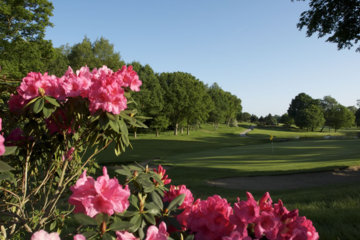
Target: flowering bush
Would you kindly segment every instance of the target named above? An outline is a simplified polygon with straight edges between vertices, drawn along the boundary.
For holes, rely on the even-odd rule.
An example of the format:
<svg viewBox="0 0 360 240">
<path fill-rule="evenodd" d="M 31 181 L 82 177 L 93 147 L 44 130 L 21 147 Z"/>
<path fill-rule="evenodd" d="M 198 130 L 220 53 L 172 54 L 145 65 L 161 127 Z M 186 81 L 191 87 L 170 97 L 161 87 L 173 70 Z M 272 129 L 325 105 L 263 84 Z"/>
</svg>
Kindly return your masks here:
<svg viewBox="0 0 360 240">
<path fill-rule="evenodd" d="M 85 171 L 71 189 L 73 193 L 69 200 L 70 204 L 76 205 L 75 212 L 83 214 L 76 214 L 75 218 L 81 225 L 78 229 L 81 233 L 74 236 L 74 239 L 100 239 L 137 240 L 141 239 L 150 240 L 184 239 L 209 240 L 249 240 L 253 239 L 286 240 L 295 239 L 314 240 L 320 238 L 311 221 L 303 217 L 299 217 L 298 210 L 288 211 L 280 200 L 274 205 L 268 192 L 257 202 L 251 193 L 247 192 L 247 200 L 238 200 L 233 206 L 218 195 L 210 196 L 206 200 L 194 199 L 190 190 L 185 185 L 165 187 L 165 181 L 161 181 L 166 172 L 165 168 L 159 167 L 163 171 L 151 171 L 148 167 L 144 168 L 140 166 L 125 166 L 115 172 L 126 177 L 124 190 L 115 178 L 110 179 L 104 166 L 103 176 L 98 177 L 96 181 L 91 177 L 87 177 Z M 102 193 L 94 189 L 97 182 L 102 182 Z M 103 193 L 107 200 L 96 200 Z M 115 204 L 120 206 L 117 211 L 113 210 Z M 108 191 L 109 185 L 113 186 L 114 191 Z M 88 211 L 88 207 L 96 210 Z M 117 200 L 110 203 L 111 199 Z"/>
<path fill-rule="evenodd" d="M 124 151 L 130 144 L 128 136 L 128 126 L 135 127 L 146 127 L 138 118 L 136 109 L 131 108 L 131 92 L 140 90 L 141 82 L 131 66 L 114 71 L 105 66 L 91 71 L 88 67 L 83 67 L 74 73 L 70 67 L 62 77 L 32 72 L 23 78 L 15 93 L 10 95 L 8 108 L 1 110 L 7 114 L 6 129 L 5 133 L 0 134 L 0 154 L 6 154 L 1 157 L 0 186 L 0 204 L 5 207 L 0 210 L 1 235 L 10 238 L 18 238 L 29 233 L 51 226 L 50 230 L 63 227 L 68 215 L 73 211 L 72 207 L 58 207 L 58 203 L 64 201 L 64 194 L 68 192 L 69 185 L 73 184 L 83 171 L 85 186 L 80 181 L 72 188 L 74 192 L 71 200 L 77 203 L 75 210 L 83 208 L 94 215 L 106 208 L 107 215 L 116 212 L 121 212 L 128 206 L 116 204 L 118 200 L 123 198 L 124 193 L 128 191 L 127 187 L 121 188 L 116 179 L 109 179 L 105 170 L 104 175 L 96 180 L 87 177 L 84 168 L 88 167 L 88 172 L 94 173 L 97 166 L 95 162 L 95 156 L 112 144 L 117 155 Z M 79 196 L 79 190 L 88 187 L 83 193 L 92 191 L 93 195 Z M 106 198 L 109 192 L 114 192 L 118 194 L 111 199 Z M 39 236 L 45 236 L 42 232 Z"/>
</svg>

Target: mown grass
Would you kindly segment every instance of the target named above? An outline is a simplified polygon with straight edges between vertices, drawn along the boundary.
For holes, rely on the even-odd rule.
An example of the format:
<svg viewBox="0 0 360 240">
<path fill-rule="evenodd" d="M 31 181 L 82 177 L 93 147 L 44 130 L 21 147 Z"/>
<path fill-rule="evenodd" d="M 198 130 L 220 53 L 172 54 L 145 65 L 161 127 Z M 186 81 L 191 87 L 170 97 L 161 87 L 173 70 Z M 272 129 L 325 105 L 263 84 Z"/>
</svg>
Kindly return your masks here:
<svg viewBox="0 0 360 240">
<path fill-rule="evenodd" d="M 111 149 L 97 157 L 101 163 L 108 165 L 134 161 L 141 162 L 145 161 L 153 165 L 160 164 L 167 166 L 169 175 L 175 185 L 184 184 L 191 189 L 196 197 L 205 198 L 216 193 L 226 198 L 231 202 L 235 202 L 237 196 L 244 198 L 247 190 L 251 191 L 258 199 L 266 191 L 254 191 L 250 189 L 232 190 L 219 187 L 210 186 L 206 184 L 206 180 L 227 177 L 262 175 L 274 175 L 298 172 L 321 171 L 355 165 L 360 165 L 360 140 L 353 137 L 358 134 L 353 130 L 349 130 L 335 133 L 305 132 L 295 129 L 273 128 L 264 129 L 258 128 L 249 133 L 248 137 L 240 137 L 239 134 L 248 127 L 247 125 L 237 128 L 232 128 L 221 126 L 216 130 L 210 125 L 206 125 L 191 133 L 190 137 L 185 135 L 173 136 L 171 132 L 163 133 L 158 139 L 152 134 L 139 135 L 137 139 L 131 139 L 134 149 L 116 158 Z M 360 181 L 353 184 L 328 186 L 313 188 L 300 188 L 296 190 L 278 190 L 270 193 L 274 201 L 281 198 L 289 209 L 299 208 L 300 215 L 304 215 L 311 219 L 319 232 L 321 239 L 359 239 L 360 233 Z M 275 136 L 273 145 L 269 140 L 270 135 Z M 323 139 L 328 135 L 335 136 L 330 139 Z"/>
</svg>

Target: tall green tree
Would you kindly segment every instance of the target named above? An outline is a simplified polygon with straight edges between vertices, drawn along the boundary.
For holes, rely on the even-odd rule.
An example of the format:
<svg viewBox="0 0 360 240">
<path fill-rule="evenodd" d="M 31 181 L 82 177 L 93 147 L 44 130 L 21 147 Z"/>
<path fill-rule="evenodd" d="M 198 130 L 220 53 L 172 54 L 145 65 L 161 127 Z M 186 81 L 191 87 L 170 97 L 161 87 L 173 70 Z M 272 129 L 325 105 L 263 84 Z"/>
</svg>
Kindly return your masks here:
<svg viewBox="0 0 360 240">
<path fill-rule="evenodd" d="M 52 3 L 46 0 L 24 0 L 20 1 L 14 0 L 4 0 L 0 2 L 0 65 L 2 70 L 0 76 L 12 79 L 19 79 L 23 77 L 30 71 L 39 71 L 43 72 L 47 71 L 47 64 L 54 54 L 51 41 L 42 40 L 45 34 L 45 28 L 52 25 L 49 19 L 52 15 L 53 7 Z"/>
<path fill-rule="evenodd" d="M 21 38 L 17 38 L 11 42 L 3 42 L 3 46 L 0 49 L 0 65 L 2 69 L 0 74 L 4 77 L 10 79 L 19 80 L 24 77 L 30 72 L 47 72 L 49 62 L 53 59 L 55 53 L 51 41 L 43 40 L 28 41 Z"/>
<path fill-rule="evenodd" d="M 131 64 L 136 72 L 138 73 L 139 77 L 142 82 L 141 91 L 133 93 L 133 97 L 137 104 L 137 108 L 140 114 L 152 118 L 148 120 L 147 119 L 146 124 L 155 129 L 157 137 L 160 130 L 167 128 L 169 122 L 164 111 L 164 91 L 161 87 L 160 82 L 157 76 L 153 70 L 149 65 L 142 66 L 139 62 L 132 62 Z"/>
<path fill-rule="evenodd" d="M 357 127 L 360 127 L 360 108 L 358 109 L 357 110 L 355 114 L 355 122 Z"/>
<path fill-rule="evenodd" d="M 351 127 L 355 122 L 355 116 L 353 112 L 352 112 L 347 108 L 339 104 L 335 106 L 329 111 L 328 116 L 327 122 L 328 126 L 332 127 L 336 131 L 341 128 L 344 127 Z"/>
<path fill-rule="evenodd" d="M 338 49 L 350 48 L 358 44 L 360 37 L 360 0 L 309 0 L 309 10 L 305 11 L 301 14 L 299 22 L 297 26 L 300 30 L 306 27 L 306 33 L 309 38 L 311 36 L 317 32 L 318 37 L 326 37 L 326 41 L 338 44 L 337 45 Z M 360 51 L 360 46 L 357 46 L 356 51 Z"/>
<path fill-rule="evenodd" d="M 324 124 L 325 120 L 322 109 L 319 104 L 311 104 L 305 108 L 300 110 L 297 115 L 295 119 L 295 124 L 301 128 L 305 128 L 309 130 L 313 131 L 318 127 L 322 126 Z"/>
<path fill-rule="evenodd" d="M 68 56 L 69 62 L 73 69 L 78 69 L 83 66 L 87 65 L 90 69 L 102 67 L 104 65 L 105 65 L 114 70 L 121 68 L 125 63 L 121 60 L 120 53 L 114 51 L 114 46 L 106 39 L 102 37 L 93 43 L 91 42 L 89 38 L 85 37 L 81 43 L 78 43 L 72 46 L 70 52 Z"/>
<path fill-rule="evenodd" d="M 206 120 L 209 110 L 207 104 L 211 105 L 210 99 L 207 95 L 205 85 L 189 73 L 177 72 L 172 73 L 163 73 L 159 76 L 161 84 L 165 92 L 165 108 L 171 125 L 174 129 L 174 134 L 177 135 L 179 126 L 181 124 L 186 124 L 188 128 L 192 124 L 197 122 Z"/>
<path fill-rule="evenodd" d="M 213 107 L 209 114 L 209 121 L 214 123 L 215 127 L 216 126 L 220 123 L 225 122 L 225 113 L 224 109 L 226 108 L 226 103 L 223 101 L 224 97 L 224 92 L 217 83 L 215 83 L 209 87 L 208 91 L 209 95 L 211 98 L 213 103 Z"/>
<path fill-rule="evenodd" d="M 50 16 L 52 16 L 53 6 L 51 2 L 47 0 L 2 0 L 0 4 L 0 39 L 3 41 L 11 42 L 19 38 L 30 41 L 38 40 L 43 38 L 45 34 L 45 28 L 53 25 L 50 21 Z"/>
<path fill-rule="evenodd" d="M 317 112 L 320 108 L 321 112 L 318 117 L 317 116 L 315 120 L 314 118 L 314 122 L 321 122 L 323 123 L 324 116 L 322 110 L 320 106 L 320 101 L 314 99 L 310 96 L 304 93 L 300 93 L 293 99 L 292 100 L 289 107 L 288 112 L 289 117 L 293 119 L 296 125 L 301 128 L 312 128 L 312 126 L 317 125 L 310 121 L 309 116 L 313 115 L 316 111 Z"/>
</svg>

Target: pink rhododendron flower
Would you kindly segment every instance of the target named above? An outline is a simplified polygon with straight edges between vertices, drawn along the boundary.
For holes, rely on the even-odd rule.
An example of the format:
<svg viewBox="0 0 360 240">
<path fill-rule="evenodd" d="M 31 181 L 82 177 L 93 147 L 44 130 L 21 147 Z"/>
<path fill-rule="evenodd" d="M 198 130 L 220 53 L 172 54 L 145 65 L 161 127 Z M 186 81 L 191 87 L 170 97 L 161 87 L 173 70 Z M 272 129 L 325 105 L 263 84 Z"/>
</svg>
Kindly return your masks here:
<svg viewBox="0 0 360 240">
<path fill-rule="evenodd" d="M 22 96 L 17 94 L 18 95 L 11 94 L 9 101 L 8 100 L 9 110 L 13 113 L 19 113 L 28 102 L 30 100 L 25 100 Z"/>
<path fill-rule="evenodd" d="M 138 76 L 136 72 L 134 71 L 132 66 L 127 67 L 125 66 L 124 65 L 120 71 L 117 71 L 121 74 L 119 75 L 123 75 L 123 79 L 124 85 L 125 87 L 129 87 L 132 91 L 140 91 L 140 87 L 142 84 L 142 82 L 140 81 Z"/>
<path fill-rule="evenodd" d="M 249 223 L 255 222 L 255 220 L 259 217 L 259 213 L 260 209 L 257 203 L 251 193 L 247 192 L 247 201 L 241 201 L 238 197 L 238 202 L 234 204 L 234 215 L 232 215 L 230 219 L 232 223 L 238 226 L 241 230 Z"/>
<path fill-rule="evenodd" d="M 255 236 L 260 239 L 264 234 L 268 239 L 276 239 L 276 237 L 278 233 L 280 224 L 281 224 L 279 217 L 278 217 L 272 212 L 262 211 L 258 219 L 256 219 L 255 226 Z"/>
<path fill-rule="evenodd" d="M 224 199 L 217 195 L 215 195 L 210 197 L 206 200 L 198 200 L 194 203 L 188 216 L 186 220 L 186 226 L 190 231 L 195 233 L 195 239 L 202 240 L 200 239 L 215 240 L 220 239 L 224 236 L 228 236 L 234 229 L 234 225 L 230 223 L 229 218 L 232 213 L 232 209 L 229 203 Z"/>
<path fill-rule="evenodd" d="M 73 239 L 74 240 L 86 240 L 86 237 L 84 235 L 80 234 L 76 234 Z"/>
<path fill-rule="evenodd" d="M 146 238 L 145 240 L 167 240 L 169 235 L 167 232 L 167 228 L 165 223 L 163 222 L 161 222 L 158 229 L 155 225 L 153 225 L 149 227 L 147 231 Z"/>
<path fill-rule="evenodd" d="M 65 98 L 63 89 L 61 87 L 61 82 L 57 77 L 53 75 L 48 75 L 46 72 L 43 76 L 41 73 L 30 72 L 26 77 L 24 77 L 20 85 L 17 90 L 18 94 L 24 99 L 29 100 L 34 98 L 40 96 L 39 88 L 44 89 L 46 95 L 51 96 L 58 99 Z"/>
<path fill-rule="evenodd" d="M 116 240 L 139 240 L 139 238 L 136 238 L 133 234 L 126 231 L 116 231 L 116 236 L 117 236 Z"/>
<path fill-rule="evenodd" d="M 237 231 L 233 231 L 235 232 L 232 232 L 230 236 L 228 236 L 222 237 L 222 240 L 251 240 L 252 238 L 246 235 L 247 236 L 243 236 L 243 234 Z"/>
<path fill-rule="evenodd" d="M 259 201 L 259 203 L 260 211 L 273 211 L 272 200 L 269 193 L 270 192 L 266 192 L 263 196 Z"/>
<path fill-rule="evenodd" d="M 71 187 L 72 194 L 69 199 L 69 203 L 76 206 L 74 212 L 77 213 L 81 212 L 86 214 L 91 217 L 93 217 L 99 213 L 104 213 L 112 216 L 115 212 L 117 213 L 125 211 L 128 207 L 129 203 L 128 199 L 130 195 L 130 191 L 127 185 L 124 190 L 116 178 L 110 179 L 107 173 L 106 166 L 103 169 L 103 176 L 98 177 L 96 181 L 91 177 L 86 177 L 86 172 L 85 170 L 74 186 Z"/>
<path fill-rule="evenodd" d="M 158 169 L 154 169 L 154 173 L 155 172 L 159 174 L 164 185 L 166 185 L 170 183 L 171 183 L 171 179 L 168 179 L 168 175 L 166 175 L 166 170 L 160 165 L 159 164 Z"/>
<path fill-rule="evenodd" d="M 88 92 L 90 87 L 92 83 L 91 79 L 92 75 L 88 67 L 81 67 L 80 70 L 76 71 L 75 75 L 71 67 L 68 67 L 68 69 L 63 77 L 61 78 L 62 82 L 62 86 L 64 90 L 66 97 L 76 97 L 80 96 L 85 98 L 88 97 Z"/>
<path fill-rule="evenodd" d="M 101 109 L 104 111 L 110 112 L 114 114 L 118 114 L 127 108 L 127 100 L 124 95 L 124 88 L 123 90 L 124 83 L 122 78 L 120 78 L 113 73 L 113 71 L 105 66 L 98 69 L 94 69 L 92 73 L 92 86 L 90 87 L 88 97 L 90 102 L 89 109 L 94 114 L 97 110 Z"/>
<path fill-rule="evenodd" d="M 175 198 L 181 194 L 184 194 L 185 196 L 183 203 L 179 206 L 179 209 L 185 209 L 186 207 L 190 207 L 194 201 L 193 195 L 192 194 L 190 190 L 185 187 L 187 186 L 183 185 L 177 186 L 171 185 L 169 191 L 165 192 L 164 199 L 163 197 L 164 202 L 170 202 L 175 199 Z"/>
<path fill-rule="evenodd" d="M 32 235 L 31 240 L 61 240 L 58 233 L 57 232 L 49 233 L 45 232 L 47 231 L 41 230 L 36 232 Z"/>
</svg>

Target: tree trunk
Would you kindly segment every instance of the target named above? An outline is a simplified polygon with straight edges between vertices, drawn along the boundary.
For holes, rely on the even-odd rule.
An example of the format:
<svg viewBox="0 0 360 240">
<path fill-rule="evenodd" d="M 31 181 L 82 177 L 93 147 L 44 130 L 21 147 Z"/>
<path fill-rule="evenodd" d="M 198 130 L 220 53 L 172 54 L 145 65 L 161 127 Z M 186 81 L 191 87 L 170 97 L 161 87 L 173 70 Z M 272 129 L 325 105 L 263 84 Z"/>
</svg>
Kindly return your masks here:
<svg viewBox="0 0 360 240">
<path fill-rule="evenodd" d="M 185 133 L 184 132 L 184 127 L 182 125 L 181 130 L 181 134 Z"/>
<path fill-rule="evenodd" d="M 134 133 L 134 137 L 136 140 L 137 136 L 137 131 L 135 129 Z"/>
<path fill-rule="evenodd" d="M 190 128 L 188 124 L 187 127 L 187 135 L 190 135 Z"/>
<path fill-rule="evenodd" d="M 174 131 L 174 135 L 178 135 L 178 123 L 176 123 L 175 126 Z"/>
<path fill-rule="evenodd" d="M 320 133 L 321 131 L 322 133 L 325 127 L 325 124 L 321 129 Z"/>
<path fill-rule="evenodd" d="M 160 130 L 156 129 L 156 137 L 160 136 L 159 135 L 159 131 Z"/>
</svg>

